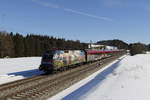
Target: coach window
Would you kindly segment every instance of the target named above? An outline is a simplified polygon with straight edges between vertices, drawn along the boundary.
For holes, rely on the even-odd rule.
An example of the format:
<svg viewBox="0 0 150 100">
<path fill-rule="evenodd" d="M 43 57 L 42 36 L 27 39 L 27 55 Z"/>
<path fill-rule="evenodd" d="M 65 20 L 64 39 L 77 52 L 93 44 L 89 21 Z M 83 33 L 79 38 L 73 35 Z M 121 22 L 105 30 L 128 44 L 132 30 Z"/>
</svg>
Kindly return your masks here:
<svg viewBox="0 0 150 100">
<path fill-rule="evenodd" d="M 66 50 L 63 52 L 67 53 L 70 51 Z"/>
</svg>

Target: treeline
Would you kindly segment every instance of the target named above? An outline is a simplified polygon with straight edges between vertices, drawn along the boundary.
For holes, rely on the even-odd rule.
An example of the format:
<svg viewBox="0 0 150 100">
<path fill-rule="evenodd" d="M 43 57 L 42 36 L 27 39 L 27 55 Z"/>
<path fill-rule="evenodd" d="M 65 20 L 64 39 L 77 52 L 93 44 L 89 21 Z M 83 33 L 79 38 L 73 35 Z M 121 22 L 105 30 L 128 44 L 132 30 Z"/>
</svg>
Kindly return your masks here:
<svg viewBox="0 0 150 100">
<path fill-rule="evenodd" d="M 106 45 L 115 46 L 119 48 L 119 49 L 123 49 L 130 50 L 130 54 L 133 55 L 146 53 L 146 51 L 150 51 L 150 44 L 148 45 L 147 45 L 143 43 L 137 42 L 139 43 L 133 43 L 129 44 L 121 40 L 116 40 L 118 39 L 114 40 L 110 40 L 98 41 L 97 44 Z"/>
<path fill-rule="evenodd" d="M 70 40 L 66 40 L 63 38 L 57 38 L 52 36 L 48 36 L 29 34 L 25 36 L 22 35 L 18 33 L 15 33 L 15 34 L 11 32 L 10 33 L 6 32 L 0 32 L 0 58 L 7 57 L 24 57 L 37 56 L 41 56 L 46 50 L 57 49 L 86 49 L 88 48 L 88 44 L 86 43 L 82 43 L 78 40 L 76 41 Z M 150 52 L 150 44 L 148 45 L 146 45 L 142 43 L 135 43 L 129 44 L 121 40 L 107 40 L 103 41 L 98 41 L 97 44 L 113 46 L 119 47 L 117 48 L 122 49 L 130 50 L 131 55 L 139 54 L 140 53 L 144 53 L 149 50 Z"/>
<path fill-rule="evenodd" d="M 80 43 L 80 41 L 79 40 L 75 41 L 71 40 L 66 40 L 62 38 L 57 38 L 50 36 L 48 36 L 29 34 L 25 36 L 22 35 L 18 33 L 15 33 L 15 34 L 11 32 L 12 33 L 4 32 L 0 32 L 0 58 L 7 57 L 22 57 L 37 56 L 41 56 L 43 52 L 47 51 L 45 50 L 56 49 L 85 49 L 89 46 L 85 43 Z"/>
</svg>

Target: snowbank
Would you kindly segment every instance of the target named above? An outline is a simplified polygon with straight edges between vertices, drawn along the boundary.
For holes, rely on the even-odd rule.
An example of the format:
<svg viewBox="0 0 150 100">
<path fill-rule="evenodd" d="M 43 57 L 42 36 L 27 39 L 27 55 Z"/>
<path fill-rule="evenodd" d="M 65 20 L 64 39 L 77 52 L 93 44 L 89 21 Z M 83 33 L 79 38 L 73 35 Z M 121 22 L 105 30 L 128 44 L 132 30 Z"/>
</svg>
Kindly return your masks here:
<svg viewBox="0 0 150 100">
<path fill-rule="evenodd" d="M 21 58 L 12 58 L 0 59 L 0 84 L 16 80 L 25 78 L 26 77 L 30 77 L 34 75 L 38 75 L 42 73 L 42 72 L 39 71 L 38 68 L 40 64 L 41 60 L 41 57 L 23 57 Z"/>
<path fill-rule="evenodd" d="M 142 55 L 131 56 L 133 57 L 129 56 L 127 57 L 121 61 L 119 67 L 116 68 L 104 81 L 104 82 L 99 84 L 94 87 L 96 87 L 95 89 L 93 88 L 85 94 L 83 95 L 79 98 L 77 99 L 84 100 L 101 100 L 99 99 L 104 100 L 150 100 L 150 94 L 149 96 L 150 90 L 150 55 L 146 54 L 148 55 L 140 54 Z"/>
</svg>

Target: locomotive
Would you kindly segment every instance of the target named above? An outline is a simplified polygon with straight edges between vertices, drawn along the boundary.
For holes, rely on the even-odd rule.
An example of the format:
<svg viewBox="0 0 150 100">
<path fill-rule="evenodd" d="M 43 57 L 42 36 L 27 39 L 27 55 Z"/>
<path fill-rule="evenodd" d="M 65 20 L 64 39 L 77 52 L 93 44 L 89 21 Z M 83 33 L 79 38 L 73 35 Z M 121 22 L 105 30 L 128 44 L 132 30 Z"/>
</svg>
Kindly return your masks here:
<svg viewBox="0 0 150 100">
<path fill-rule="evenodd" d="M 41 62 L 39 69 L 39 70 L 43 71 L 47 73 L 64 68 L 70 67 L 70 66 L 82 64 L 95 61 L 99 60 L 103 58 L 109 57 L 115 54 L 121 53 L 121 51 L 120 50 L 108 51 L 92 50 L 51 50 L 47 51 L 43 54 Z"/>
</svg>

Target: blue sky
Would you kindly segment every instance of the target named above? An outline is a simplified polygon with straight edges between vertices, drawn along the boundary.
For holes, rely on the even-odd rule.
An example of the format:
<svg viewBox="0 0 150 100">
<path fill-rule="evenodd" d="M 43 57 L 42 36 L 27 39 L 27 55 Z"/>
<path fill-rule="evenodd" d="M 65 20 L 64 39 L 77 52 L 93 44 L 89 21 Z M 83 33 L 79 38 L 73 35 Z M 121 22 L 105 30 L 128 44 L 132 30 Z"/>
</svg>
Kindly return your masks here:
<svg viewBox="0 0 150 100">
<path fill-rule="evenodd" d="M 3 30 L 15 32 L 19 32 L 23 34 L 32 33 L 42 34 L 46 35 L 75 40 L 79 40 L 83 42 L 88 42 L 91 40 L 94 42 L 101 40 L 116 39 L 120 39 L 129 43 L 137 42 L 150 43 L 150 0 L 0 0 L 0 30 Z"/>
</svg>

